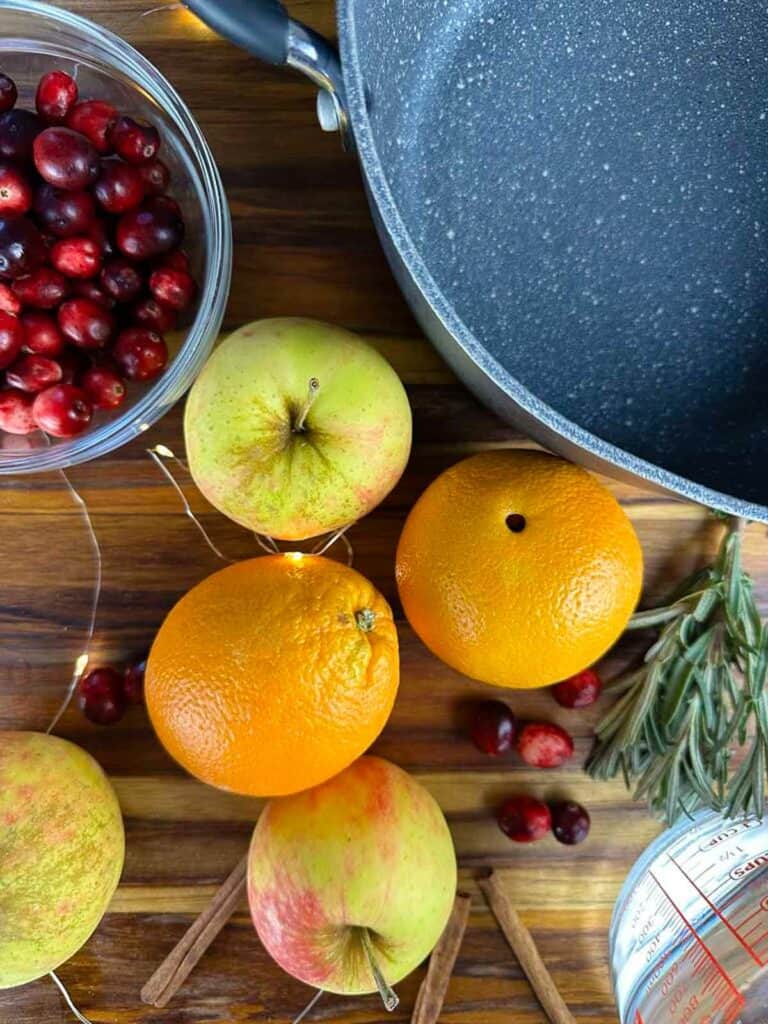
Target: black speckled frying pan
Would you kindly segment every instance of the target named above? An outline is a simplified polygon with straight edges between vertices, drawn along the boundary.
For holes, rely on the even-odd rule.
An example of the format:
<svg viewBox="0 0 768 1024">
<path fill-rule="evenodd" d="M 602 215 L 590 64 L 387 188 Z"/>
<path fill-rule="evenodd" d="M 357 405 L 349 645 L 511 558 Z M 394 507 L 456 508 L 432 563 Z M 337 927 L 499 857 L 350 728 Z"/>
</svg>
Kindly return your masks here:
<svg viewBox="0 0 768 1024">
<path fill-rule="evenodd" d="M 360 156 L 378 229 L 396 275 L 418 319 L 445 357 L 482 399 L 549 447 L 599 468 L 614 468 L 725 511 L 768 521 L 768 3 L 751 0 L 339 0 L 341 58 L 318 36 L 289 18 L 277 0 L 190 0 L 190 6 L 217 29 L 265 59 L 301 69 L 322 86 L 318 109 L 324 128 L 339 128 Z"/>
</svg>

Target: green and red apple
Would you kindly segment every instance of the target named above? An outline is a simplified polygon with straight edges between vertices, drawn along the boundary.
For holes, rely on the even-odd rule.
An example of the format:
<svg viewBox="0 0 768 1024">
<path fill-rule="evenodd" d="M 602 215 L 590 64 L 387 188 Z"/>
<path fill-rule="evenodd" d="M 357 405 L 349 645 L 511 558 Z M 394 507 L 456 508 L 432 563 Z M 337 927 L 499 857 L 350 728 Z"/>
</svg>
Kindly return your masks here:
<svg viewBox="0 0 768 1024">
<path fill-rule="evenodd" d="M 124 860 L 124 830 L 117 798 L 103 771 L 90 755 L 68 741 L 35 732 L 0 732 L 0 990 L 25 984 L 49 973 L 76 953 L 97 927 L 118 884 Z"/>
<path fill-rule="evenodd" d="M 376 991 L 371 959 L 391 987 L 417 967 L 431 953 L 447 922 L 455 897 L 457 868 L 453 843 L 444 816 L 431 794 L 405 771 L 378 757 L 364 756 L 330 781 L 307 791 L 270 801 L 260 816 L 251 843 L 248 868 L 248 897 L 253 920 L 262 944 L 282 968 L 305 983 L 330 992 L 353 995 Z"/>
<path fill-rule="evenodd" d="M 194 481 L 205 497 L 225 515 L 255 532 L 285 540 L 300 540 L 342 528 L 362 517 L 383 500 L 399 480 L 410 454 L 412 426 L 410 407 L 403 385 L 389 363 L 370 345 L 346 330 L 316 321 L 294 318 L 280 318 L 254 322 L 232 333 L 214 352 L 190 391 L 186 407 L 184 425 L 188 465 Z"/>
</svg>

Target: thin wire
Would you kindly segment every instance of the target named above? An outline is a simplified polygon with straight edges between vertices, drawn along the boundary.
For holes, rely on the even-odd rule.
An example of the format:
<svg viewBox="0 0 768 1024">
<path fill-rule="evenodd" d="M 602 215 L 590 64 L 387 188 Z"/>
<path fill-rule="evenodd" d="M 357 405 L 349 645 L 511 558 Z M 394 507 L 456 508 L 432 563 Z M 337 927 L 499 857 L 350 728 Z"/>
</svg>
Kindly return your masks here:
<svg viewBox="0 0 768 1024">
<path fill-rule="evenodd" d="M 180 2 L 163 4 L 145 11 L 140 14 L 139 17 L 143 18 L 160 12 L 177 10 L 186 8 L 187 4 Z"/>
<path fill-rule="evenodd" d="M 313 549 L 313 554 L 322 555 L 326 553 L 336 542 L 340 540 L 344 543 L 347 553 L 347 564 L 351 568 L 354 560 L 354 549 L 346 534 L 353 523 L 350 523 L 334 533 L 324 542 Z"/>
<path fill-rule="evenodd" d="M 300 1024 L 307 1016 L 315 1006 L 324 993 L 324 990 L 318 988 L 318 990 L 307 1005 L 293 1021 L 292 1024 Z"/>
<path fill-rule="evenodd" d="M 61 993 L 68 1007 L 76 1019 L 82 1024 L 91 1024 L 93 1023 L 78 1010 L 64 985 L 55 973 L 52 970 L 49 975 Z"/>
<path fill-rule="evenodd" d="M 280 550 L 275 540 L 270 536 L 261 534 L 254 532 L 254 538 L 261 548 L 270 554 L 281 554 Z"/>
</svg>

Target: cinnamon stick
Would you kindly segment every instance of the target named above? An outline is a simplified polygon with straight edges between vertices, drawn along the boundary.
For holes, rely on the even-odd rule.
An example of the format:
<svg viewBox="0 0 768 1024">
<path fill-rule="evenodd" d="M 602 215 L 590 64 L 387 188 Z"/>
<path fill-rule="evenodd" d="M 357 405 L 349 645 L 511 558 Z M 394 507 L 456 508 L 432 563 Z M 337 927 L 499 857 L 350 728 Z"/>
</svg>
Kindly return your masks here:
<svg viewBox="0 0 768 1024">
<path fill-rule="evenodd" d="M 456 896 L 451 914 L 444 930 L 431 955 L 427 973 L 419 989 L 411 1019 L 411 1024 L 436 1024 L 443 1006 L 444 999 L 467 924 L 471 901 L 469 895 L 458 892 Z"/>
<path fill-rule="evenodd" d="M 553 981 L 528 930 L 513 907 L 509 889 L 511 872 L 494 871 L 487 880 L 481 880 L 479 884 L 509 944 L 516 956 L 551 1024 L 575 1024 L 575 1021 Z"/>
<path fill-rule="evenodd" d="M 196 919 L 178 943 L 156 970 L 141 990 L 142 1002 L 158 1007 L 165 1007 L 177 992 L 205 952 L 231 916 L 241 899 L 246 879 L 248 855 L 245 855 L 219 889 L 207 907 Z"/>
</svg>

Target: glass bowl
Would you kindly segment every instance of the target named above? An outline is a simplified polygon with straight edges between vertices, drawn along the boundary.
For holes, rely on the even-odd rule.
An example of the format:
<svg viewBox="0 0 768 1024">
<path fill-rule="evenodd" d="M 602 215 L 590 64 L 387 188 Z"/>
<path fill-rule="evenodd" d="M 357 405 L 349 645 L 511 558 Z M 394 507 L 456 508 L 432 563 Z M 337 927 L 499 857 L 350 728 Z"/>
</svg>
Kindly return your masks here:
<svg viewBox="0 0 768 1024">
<path fill-rule="evenodd" d="M 0 433 L 0 474 L 23 473 L 66 468 L 97 457 L 124 445 L 163 416 L 191 385 L 213 346 L 223 318 L 230 285 L 232 252 L 231 225 L 225 192 L 210 148 L 186 105 L 164 76 L 129 44 L 94 23 L 56 7 L 33 0 L 2 0 L 0 7 L 0 68 L 14 79 L 20 92 L 17 105 L 34 109 L 34 91 L 40 75 L 56 66 L 77 79 L 81 98 L 104 98 L 128 115 L 146 119 L 156 125 L 162 134 L 161 156 L 172 172 L 169 192 L 181 205 L 187 225 L 185 245 L 200 290 L 194 317 L 175 340 L 172 334 L 167 339 L 171 355 L 166 369 L 158 379 L 144 386 L 129 382 L 127 403 L 111 413 L 98 412 L 87 431 L 72 439 L 58 440 L 38 432 L 23 437 Z"/>
</svg>

